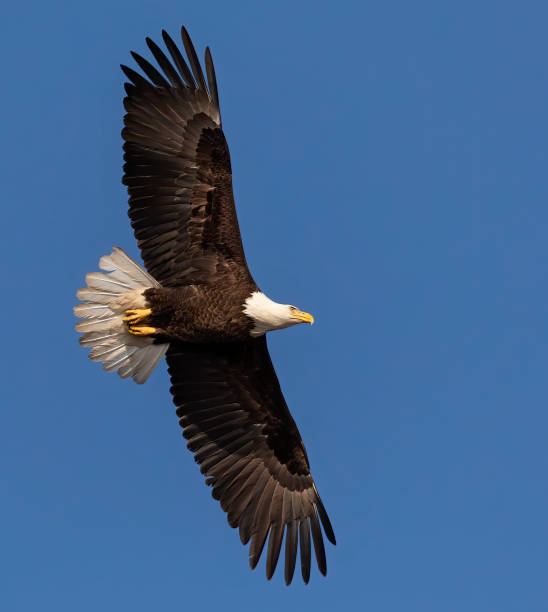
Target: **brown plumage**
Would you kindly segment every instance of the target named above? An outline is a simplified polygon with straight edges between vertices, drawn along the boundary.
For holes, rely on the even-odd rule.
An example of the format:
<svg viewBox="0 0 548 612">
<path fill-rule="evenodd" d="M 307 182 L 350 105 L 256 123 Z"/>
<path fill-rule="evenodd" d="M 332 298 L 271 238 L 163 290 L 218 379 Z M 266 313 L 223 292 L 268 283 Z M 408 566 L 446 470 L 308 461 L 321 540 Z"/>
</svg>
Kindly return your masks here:
<svg viewBox="0 0 548 612">
<path fill-rule="evenodd" d="M 250 566 L 255 568 L 268 539 L 265 568 L 269 580 L 274 573 L 285 537 L 285 580 L 288 585 L 293 578 L 299 546 L 302 578 L 309 582 L 312 542 L 320 572 L 327 573 L 321 524 L 328 539 L 335 544 L 334 533 L 310 473 L 307 454 L 295 423 L 286 404 L 268 352 L 265 332 L 314 319 L 293 306 L 275 304 L 260 292 L 247 267 L 234 204 L 229 150 L 222 130 L 216 78 L 209 48 L 205 55 L 207 81 L 185 28 L 180 33 L 190 67 L 167 32 L 162 33 L 169 57 L 147 37 L 148 46 L 162 72 L 136 53 L 131 53 L 146 78 L 130 68 L 121 66 L 130 82 L 126 84 L 124 128 L 124 182 L 129 192 L 129 216 L 149 276 L 118 248 L 101 260 L 101 267 L 111 274 L 89 274 L 87 287 L 78 293 L 85 303 L 76 307 L 76 314 L 86 319 L 76 327 L 84 333 L 82 344 L 94 347 L 89 356 L 104 363 L 104 368 L 143 383 L 165 352 L 172 383 L 171 390 L 184 437 L 231 526 L 239 528 L 241 542 L 250 545 Z M 132 313 L 140 328 L 133 329 L 124 314 Z"/>
<path fill-rule="evenodd" d="M 276 566 L 284 529 L 287 530 L 285 580 L 289 584 L 293 576 L 297 547 L 297 529 L 301 531 L 301 564 L 303 580 L 308 581 L 310 570 L 309 534 L 311 529 L 319 570 L 326 574 L 326 560 L 318 516 L 322 522 L 328 539 L 335 544 L 334 533 L 309 471 L 309 463 L 301 437 L 287 407 L 268 353 L 266 338 L 262 337 L 250 340 L 219 344 L 173 344 L 167 356 L 174 400 L 188 447 L 194 453 L 208 484 L 213 487 L 213 497 L 219 500 L 231 526 L 239 528 L 242 544 L 250 542 L 250 564 L 253 569 L 257 564 L 269 531 L 270 539 L 267 555 L 267 578 L 272 576 Z"/>
<path fill-rule="evenodd" d="M 226 299 L 226 293 L 218 290 L 217 285 L 206 283 L 173 288 L 164 287 L 147 289 L 144 293 L 145 298 L 153 313 L 144 322 L 157 330 L 156 342 L 167 342 L 177 340 L 188 342 L 229 342 L 248 339 L 253 325 L 252 321 L 243 313 L 242 306 L 249 294 L 257 288 L 251 283 L 226 287 L 226 291 L 230 291 L 230 299 Z"/>
</svg>

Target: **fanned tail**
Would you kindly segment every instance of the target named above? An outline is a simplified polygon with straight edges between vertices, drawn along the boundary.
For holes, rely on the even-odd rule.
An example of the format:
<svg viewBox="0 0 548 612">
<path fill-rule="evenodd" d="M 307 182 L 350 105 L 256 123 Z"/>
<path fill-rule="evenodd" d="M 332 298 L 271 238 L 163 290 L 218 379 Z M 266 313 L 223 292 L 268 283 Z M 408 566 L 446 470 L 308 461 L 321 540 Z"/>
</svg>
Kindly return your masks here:
<svg viewBox="0 0 548 612">
<path fill-rule="evenodd" d="M 152 338 L 135 336 L 129 333 L 123 318 L 125 310 L 132 309 L 147 308 L 146 300 L 143 294 L 146 289 L 160 286 L 158 282 L 144 270 L 119 247 L 114 247 L 111 254 L 100 258 L 99 267 L 108 273 L 94 272 L 87 274 L 86 279 L 87 286 L 77 291 L 77 297 L 84 302 L 74 307 L 74 314 L 83 320 L 76 325 L 76 330 L 83 333 L 79 341 L 81 345 L 92 349 L 89 354 L 90 359 L 104 363 L 103 367 L 107 372 L 117 371 L 122 378 L 132 377 L 139 384 L 144 383 L 167 351 L 169 344 L 154 344 Z"/>
</svg>

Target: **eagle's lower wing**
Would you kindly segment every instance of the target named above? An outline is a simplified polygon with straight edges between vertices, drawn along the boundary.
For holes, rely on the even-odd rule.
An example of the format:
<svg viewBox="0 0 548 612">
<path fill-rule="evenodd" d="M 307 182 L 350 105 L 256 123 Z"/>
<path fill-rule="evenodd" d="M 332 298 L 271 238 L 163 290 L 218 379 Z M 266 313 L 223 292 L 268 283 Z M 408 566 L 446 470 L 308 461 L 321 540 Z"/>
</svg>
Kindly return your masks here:
<svg viewBox="0 0 548 612">
<path fill-rule="evenodd" d="M 288 585 L 293 578 L 299 541 L 302 575 L 305 582 L 309 580 L 311 555 L 310 533 L 320 571 L 326 574 L 326 560 L 320 521 L 328 539 L 335 544 L 334 533 L 310 473 L 307 455 L 297 428 L 284 400 L 268 351 L 265 337 L 237 343 L 209 344 L 171 344 L 167 355 L 173 395 L 184 436 L 216 498 L 227 513 L 229 524 L 239 528 L 242 544 L 250 542 L 250 564 L 253 569 L 258 562 L 268 534 L 269 538 L 266 566 L 267 578 L 271 578 L 276 567 L 285 530 L 285 580 Z"/>
<path fill-rule="evenodd" d="M 164 286 L 175 286 L 192 283 L 215 282 L 230 268 L 239 267 L 248 274 L 234 203 L 229 149 L 222 130 L 216 80 L 210 52 L 206 49 L 205 62 L 208 86 L 190 38 L 183 27 L 182 37 L 192 72 L 170 36 L 164 30 L 163 35 L 171 61 L 155 43 L 147 38 L 147 43 L 164 75 L 138 54 L 132 54 L 147 79 L 126 66 L 121 66 L 131 83 L 126 83 L 124 127 L 123 131 L 125 159 L 123 183 L 129 188 L 129 215 L 147 271 Z"/>
</svg>

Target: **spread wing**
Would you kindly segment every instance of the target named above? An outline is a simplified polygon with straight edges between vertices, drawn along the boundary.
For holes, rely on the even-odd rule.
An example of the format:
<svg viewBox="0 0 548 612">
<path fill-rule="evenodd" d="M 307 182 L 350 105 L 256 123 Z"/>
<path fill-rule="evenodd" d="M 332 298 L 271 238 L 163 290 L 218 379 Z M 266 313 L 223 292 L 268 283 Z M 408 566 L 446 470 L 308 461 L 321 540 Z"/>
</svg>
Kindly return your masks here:
<svg viewBox="0 0 548 612">
<path fill-rule="evenodd" d="M 222 275 L 231 273 L 239 279 L 248 274 L 234 203 L 229 150 L 222 130 L 216 79 L 210 51 L 206 48 L 205 61 L 207 84 L 188 33 L 182 28 L 182 39 L 192 71 L 169 35 L 163 30 L 163 38 L 171 59 L 150 39 L 146 41 L 163 74 L 135 52 L 132 56 L 148 79 L 126 66 L 121 67 L 131 83 L 125 83 L 127 95 L 123 102 L 127 113 L 124 118 L 124 184 L 128 186 L 130 218 L 147 271 L 164 286 L 217 282 Z"/>
<path fill-rule="evenodd" d="M 285 531 L 285 580 L 288 585 L 293 577 L 299 543 L 303 581 L 309 582 L 312 539 L 319 569 L 325 576 L 326 560 L 320 521 L 328 539 L 335 545 L 334 533 L 310 473 L 307 455 L 296 425 L 289 412 L 269 355 L 265 337 L 237 343 L 211 344 L 171 344 L 167 355 L 173 395 L 184 436 L 209 485 L 213 487 L 212 496 L 219 500 L 231 526 L 238 527 L 242 544 L 250 542 L 250 563 L 252 570 L 257 565 L 267 538 L 270 533 L 266 561 L 267 579 L 271 578 L 275 571 Z"/>
</svg>

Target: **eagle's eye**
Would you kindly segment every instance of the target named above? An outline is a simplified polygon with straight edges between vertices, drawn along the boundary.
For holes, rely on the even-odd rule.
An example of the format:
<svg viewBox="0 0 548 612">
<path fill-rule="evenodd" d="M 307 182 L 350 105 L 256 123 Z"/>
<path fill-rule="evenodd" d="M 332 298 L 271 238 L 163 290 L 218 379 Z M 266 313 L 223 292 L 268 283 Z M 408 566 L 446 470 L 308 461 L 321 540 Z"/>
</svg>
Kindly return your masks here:
<svg viewBox="0 0 548 612">
<path fill-rule="evenodd" d="M 295 306 L 291 306 L 289 307 L 292 312 L 296 311 L 297 309 Z"/>
</svg>

